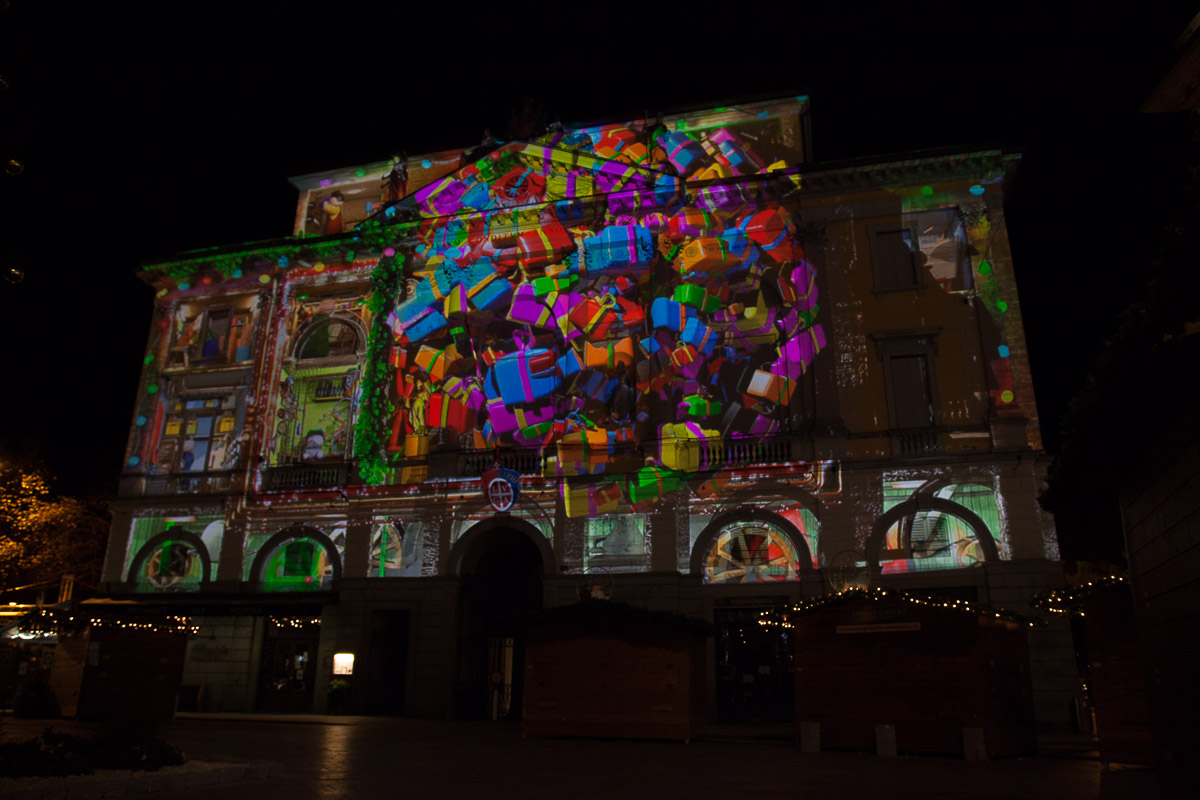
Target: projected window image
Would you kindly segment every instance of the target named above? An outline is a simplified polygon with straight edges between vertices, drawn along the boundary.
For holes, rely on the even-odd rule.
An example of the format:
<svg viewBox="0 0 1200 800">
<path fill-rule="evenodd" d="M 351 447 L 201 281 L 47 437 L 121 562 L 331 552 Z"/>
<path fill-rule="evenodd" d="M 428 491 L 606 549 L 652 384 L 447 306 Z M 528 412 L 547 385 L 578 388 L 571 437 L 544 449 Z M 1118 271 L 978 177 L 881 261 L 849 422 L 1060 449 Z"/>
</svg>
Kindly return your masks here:
<svg viewBox="0 0 1200 800">
<path fill-rule="evenodd" d="M 955 569 L 973 566 L 984 561 L 977 533 L 964 518 L 944 511 L 919 511 L 893 524 L 887 532 L 882 567 L 884 574 L 904 572 Z M 936 497 L 951 501 L 977 516 L 987 526 L 987 533 L 1000 544 L 1000 515 L 994 489 L 982 484 L 949 484 L 930 492 Z M 924 483 L 920 481 L 898 481 L 884 483 L 884 505 L 887 510 L 906 500 Z"/>
<path fill-rule="evenodd" d="M 783 531 L 768 523 L 759 522 L 733 523 L 721 531 L 708 557 L 705 576 L 708 583 L 748 583 L 796 580 L 799 567 L 796 549 Z"/>
<path fill-rule="evenodd" d="M 270 592 L 315 591 L 329 589 L 332 585 L 333 569 L 326 550 L 318 541 L 306 538 L 299 538 L 281 544 L 269 555 L 262 577 L 264 589 Z"/>
</svg>

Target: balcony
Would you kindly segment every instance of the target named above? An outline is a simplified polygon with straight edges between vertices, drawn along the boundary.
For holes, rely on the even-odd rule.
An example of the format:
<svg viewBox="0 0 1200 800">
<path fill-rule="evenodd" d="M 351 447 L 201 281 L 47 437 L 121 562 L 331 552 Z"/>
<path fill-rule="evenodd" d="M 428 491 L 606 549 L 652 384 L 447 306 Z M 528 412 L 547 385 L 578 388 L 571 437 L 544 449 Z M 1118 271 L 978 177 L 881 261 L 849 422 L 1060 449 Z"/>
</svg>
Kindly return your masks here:
<svg viewBox="0 0 1200 800">
<path fill-rule="evenodd" d="M 264 469 L 262 475 L 262 490 L 267 492 L 300 491 L 341 488 L 346 485 L 350 472 L 350 463 L 343 461 L 335 462 L 289 465 L 272 467 Z"/>
<path fill-rule="evenodd" d="M 122 497 L 139 496 L 164 496 L 182 494 L 219 494 L 229 492 L 233 486 L 235 473 L 231 471 L 201 473 L 169 473 L 124 477 L 121 481 L 119 492 Z"/>
<path fill-rule="evenodd" d="M 494 451 L 470 451 L 457 456 L 456 474 L 465 477 L 477 477 L 497 465 L 524 475 L 540 475 L 542 471 L 542 459 L 537 450 L 524 449 L 496 454 Z"/>
<path fill-rule="evenodd" d="M 708 464 L 723 464 L 728 467 L 747 466 L 789 462 L 793 460 L 793 438 L 779 438 L 765 439 L 734 439 L 717 442 L 702 441 L 701 447 Z"/>
</svg>

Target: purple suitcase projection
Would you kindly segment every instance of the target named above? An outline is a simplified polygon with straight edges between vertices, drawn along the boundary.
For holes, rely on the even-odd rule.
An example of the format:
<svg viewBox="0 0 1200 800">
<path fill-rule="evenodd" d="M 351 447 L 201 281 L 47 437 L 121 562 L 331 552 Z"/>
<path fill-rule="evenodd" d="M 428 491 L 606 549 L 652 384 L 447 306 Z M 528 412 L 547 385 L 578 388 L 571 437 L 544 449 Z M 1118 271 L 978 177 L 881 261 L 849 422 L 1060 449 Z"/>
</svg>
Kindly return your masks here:
<svg viewBox="0 0 1200 800">
<path fill-rule="evenodd" d="M 787 377 L 795 381 L 809 370 L 817 353 L 827 345 L 822 326 L 818 324 L 801 332 L 796 336 L 788 340 L 778 348 L 779 356 L 772 364 L 771 371 L 778 375 Z"/>
<path fill-rule="evenodd" d="M 806 260 L 802 259 L 796 267 L 791 271 L 791 281 L 797 297 L 796 307 L 802 310 L 812 310 L 816 305 L 818 297 L 815 268 Z"/>
<path fill-rule="evenodd" d="M 524 407 L 506 404 L 500 397 L 487 400 L 486 407 L 493 432 L 497 434 L 508 434 L 532 426 L 551 421 L 555 418 L 555 403 L 551 401 Z"/>
<path fill-rule="evenodd" d="M 765 165 L 761 159 L 741 141 L 738 136 L 722 127 L 708 136 L 708 141 L 716 146 L 717 152 L 734 171 L 738 175 L 745 175 L 754 174 L 762 171 Z"/>
<path fill-rule="evenodd" d="M 419 208 L 429 214 L 437 216 L 448 215 L 458 210 L 461 206 L 461 198 L 467 191 L 467 186 L 461 181 L 448 176 L 418 190 L 415 194 L 415 201 Z"/>
<path fill-rule="evenodd" d="M 793 307 L 784 318 L 777 320 L 781 335 L 781 339 L 785 341 L 800 335 L 805 329 L 813 325 L 820 307 L 816 306 L 810 311 L 802 311 Z"/>
<path fill-rule="evenodd" d="M 522 283 L 517 286 L 507 318 L 513 322 L 548 328 L 556 327 L 556 320 L 554 307 L 559 295 L 555 292 L 551 292 L 546 296 L 539 296 L 533 283 Z"/>
<path fill-rule="evenodd" d="M 752 210 L 756 205 L 755 199 L 739 184 L 726 184 L 722 183 L 704 187 L 697 201 L 697 206 L 720 216 L 728 218 L 748 210 Z"/>
</svg>

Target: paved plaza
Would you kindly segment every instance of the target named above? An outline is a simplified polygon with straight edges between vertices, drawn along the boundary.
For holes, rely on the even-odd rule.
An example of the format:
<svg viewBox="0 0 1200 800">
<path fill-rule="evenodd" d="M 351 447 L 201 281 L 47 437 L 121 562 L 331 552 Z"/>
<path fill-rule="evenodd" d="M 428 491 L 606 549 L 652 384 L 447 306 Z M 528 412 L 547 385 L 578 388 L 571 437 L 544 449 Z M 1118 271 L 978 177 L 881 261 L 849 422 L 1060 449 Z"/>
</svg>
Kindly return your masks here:
<svg viewBox="0 0 1200 800">
<path fill-rule="evenodd" d="M 1155 798 L 1153 771 L 1104 768 L 1083 741 L 1048 742 L 1039 756 L 973 763 L 947 758 L 881 758 L 867 754 L 825 752 L 804 755 L 789 738 L 787 728 L 718 728 L 691 744 L 647 741 L 524 738 L 516 725 L 384 718 L 299 716 L 275 717 L 190 715 L 167 724 L 162 734 L 193 759 L 226 762 L 272 762 L 275 777 L 225 785 L 171 791 L 171 797 L 229 800 L 276 798 L 397 797 L 478 800 L 482 797 L 568 800 L 624 800 L 630 798 L 721 798 L 727 800 L 782 798 L 1005 798 L 1070 800 L 1074 798 Z M 5 719 L 4 730 L 9 739 L 35 735 L 51 721 Z M 56 730 L 71 731 L 86 727 L 65 719 L 54 723 Z"/>
</svg>

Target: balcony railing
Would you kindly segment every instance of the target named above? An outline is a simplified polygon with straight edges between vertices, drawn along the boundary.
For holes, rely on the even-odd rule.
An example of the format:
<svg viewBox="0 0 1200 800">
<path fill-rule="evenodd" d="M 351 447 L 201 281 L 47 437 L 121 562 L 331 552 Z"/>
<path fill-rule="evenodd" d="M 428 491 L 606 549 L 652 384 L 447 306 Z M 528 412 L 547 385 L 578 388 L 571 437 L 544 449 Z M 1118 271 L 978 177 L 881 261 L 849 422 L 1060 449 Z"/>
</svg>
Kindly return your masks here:
<svg viewBox="0 0 1200 800">
<path fill-rule="evenodd" d="M 542 473 L 542 460 L 537 450 L 519 450 L 497 454 L 492 451 L 470 451 L 457 457 L 457 474 L 466 477 L 479 476 L 496 465 L 516 472 L 523 475 L 537 475 Z"/>
<path fill-rule="evenodd" d="M 708 464 L 723 464 L 730 467 L 789 462 L 793 460 L 793 440 L 789 438 L 774 438 L 761 440 L 743 439 L 735 439 L 717 442 L 704 441 L 701 445 L 702 451 Z"/>
<path fill-rule="evenodd" d="M 144 476 L 141 494 L 145 496 L 153 496 L 180 494 L 216 494 L 230 491 L 234 472 L 191 473 L 170 473 Z"/>
<path fill-rule="evenodd" d="M 937 454 L 943 450 L 941 430 L 937 428 L 923 428 L 916 429 L 892 431 L 893 451 L 894 455 L 910 457 Z"/>
<path fill-rule="evenodd" d="M 349 476 L 349 462 L 340 462 L 305 464 L 280 466 L 263 469 L 262 489 L 269 492 L 282 491 L 299 491 L 337 488 L 345 486 Z"/>
</svg>

